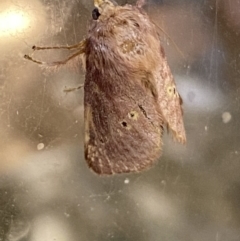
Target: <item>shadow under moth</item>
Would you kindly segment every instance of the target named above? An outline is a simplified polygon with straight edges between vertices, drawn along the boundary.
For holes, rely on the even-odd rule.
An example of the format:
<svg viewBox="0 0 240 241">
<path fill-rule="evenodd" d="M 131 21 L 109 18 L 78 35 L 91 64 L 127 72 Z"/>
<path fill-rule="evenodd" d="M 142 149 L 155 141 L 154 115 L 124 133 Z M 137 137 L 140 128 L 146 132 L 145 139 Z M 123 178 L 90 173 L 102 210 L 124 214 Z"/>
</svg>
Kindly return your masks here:
<svg viewBox="0 0 240 241">
<path fill-rule="evenodd" d="M 84 100 L 85 142 L 85 158 L 90 168 L 98 174 L 107 174 L 137 172 L 148 169 L 160 157 L 162 150 L 162 136 L 164 127 L 172 133 L 174 139 L 181 143 L 186 143 L 186 138 L 183 120 L 182 101 L 177 89 L 163 50 L 159 40 L 159 35 L 156 27 L 142 8 L 145 0 L 138 0 L 135 6 L 129 5 L 120 6 L 112 0 L 94 0 L 95 7 L 93 11 L 86 38 L 76 45 L 53 47 L 33 47 L 34 50 L 55 49 L 64 49 L 75 50 L 75 52 L 65 60 L 51 63 L 42 62 L 25 55 L 24 57 L 34 62 L 48 66 L 58 66 L 66 63 L 76 57 L 82 56 L 83 63 L 85 67 Z"/>
</svg>

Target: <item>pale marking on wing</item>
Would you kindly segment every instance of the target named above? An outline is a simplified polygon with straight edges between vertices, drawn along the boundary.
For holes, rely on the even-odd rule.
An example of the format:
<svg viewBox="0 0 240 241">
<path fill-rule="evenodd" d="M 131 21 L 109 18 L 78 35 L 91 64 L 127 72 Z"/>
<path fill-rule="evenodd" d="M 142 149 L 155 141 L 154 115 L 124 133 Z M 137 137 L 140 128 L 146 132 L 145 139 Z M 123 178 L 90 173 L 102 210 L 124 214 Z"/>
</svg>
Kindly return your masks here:
<svg viewBox="0 0 240 241">
<path fill-rule="evenodd" d="M 100 169 L 100 172 L 103 173 L 102 168 L 103 167 L 102 160 L 101 158 L 98 158 L 99 165 L 98 165 Z"/>
<path fill-rule="evenodd" d="M 173 96 L 173 98 L 177 98 L 178 97 L 178 93 L 176 89 L 176 86 L 173 84 L 166 86 L 166 88 L 165 88 L 168 95 L 168 96 L 172 98 Z"/>
<path fill-rule="evenodd" d="M 108 156 L 105 155 L 106 160 L 108 163 L 112 172 L 113 173 L 114 173 L 112 164 L 108 157 Z"/>
<path fill-rule="evenodd" d="M 133 110 L 129 112 L 128 115 L 129 119 L 136 120 L 134 121 L 138 120 L 139 116 L 139 113 L 137 111 Z"/>
</svg>

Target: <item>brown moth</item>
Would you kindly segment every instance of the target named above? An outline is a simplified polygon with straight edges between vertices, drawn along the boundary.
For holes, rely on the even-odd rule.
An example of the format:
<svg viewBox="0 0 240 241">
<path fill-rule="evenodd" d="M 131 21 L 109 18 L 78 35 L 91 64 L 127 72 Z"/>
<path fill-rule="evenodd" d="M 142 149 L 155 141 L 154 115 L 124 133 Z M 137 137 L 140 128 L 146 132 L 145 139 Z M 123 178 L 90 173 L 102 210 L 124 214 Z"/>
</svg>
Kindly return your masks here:
<svg viewBox="0 0 240 241">
<path fill-rule="evenodd" d="M 86 38 L 78 44 L 72 46 L 52 47 L 34 47 L 35 50 L 46 49 L 76 49 L 75 53 L 65 60 L 49 64 L 37 61 L 27 55 L 24 57 L 39 64 L 56 65 L 64 64 L 77 56 L 82 55 L 86 69 L 86 74 L 84 86 L 84 100 L 85 140 L 85 158 L 90 168 L 99 174 L 107 174 L 137 172 L 148 169 L 160 157 L 162 150 L 162 136 L 164 127 L 171 131 L 175 140 L 181 143 L 186 143 L 186 138 L 183 120 L 182 101 L 177 91 L 176 86 L 165 56 L 164 51 L 160 43 L 158 32 L 156 27 L 142 8 L 145 0 L 138 0 L 136 6 L 128 5 L 120 6 L 111 0 L 94 0 L 95 8 L 92 13 L 92 17 Z"/>
</svg>

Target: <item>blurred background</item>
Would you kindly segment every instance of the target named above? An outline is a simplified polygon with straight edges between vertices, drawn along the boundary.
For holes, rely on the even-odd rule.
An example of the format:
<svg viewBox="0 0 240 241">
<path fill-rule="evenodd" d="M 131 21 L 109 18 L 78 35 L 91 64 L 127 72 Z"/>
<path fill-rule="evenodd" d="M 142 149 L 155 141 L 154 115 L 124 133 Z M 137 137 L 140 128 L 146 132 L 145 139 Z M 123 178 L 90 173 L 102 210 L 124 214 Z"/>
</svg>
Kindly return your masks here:
<svg viewBox="0 0 240 241">
<path fill-rule="evenodd" d="M 170 136 L 164 135 L 163 155 L 156 165 L 148 171 L 137 174 L 130 174 L 101 177 L 89 170 L 84 159 L 83 148 L 83 89 L 65 94 L 64 89 L 78 86 L 84 82 L 84 73 L 80 70 L 63 67 L 55 71 L 43 68 L 23 58 L 24 54 L 32 54 L 32 45 L 46 46 L 69 45 L 79 42 L 86 34 L 88 21 L 91 17 L 94 1 L 86 0 L 6 0 L 0 2 L 0 164 L 0 241 L 86 241 L 126 240 L 153 241 L 202 241 L 240 240 L 240 66 L 240 0 L 148 0 L 145 8 L 154 22 L 169 35 L 170 39 L 161 31 L 161 40 L 165 50 L 180 93 L 184 102 L 184 116 L 187 135 L 187 144 L 183 146 L 173 142 Z M 69 54 L 66 50 L 36 52 L 33 57 L 47 61 L 62 60 Z M 119 1 L 119 5 L 136 1 Z"/>
</svg>

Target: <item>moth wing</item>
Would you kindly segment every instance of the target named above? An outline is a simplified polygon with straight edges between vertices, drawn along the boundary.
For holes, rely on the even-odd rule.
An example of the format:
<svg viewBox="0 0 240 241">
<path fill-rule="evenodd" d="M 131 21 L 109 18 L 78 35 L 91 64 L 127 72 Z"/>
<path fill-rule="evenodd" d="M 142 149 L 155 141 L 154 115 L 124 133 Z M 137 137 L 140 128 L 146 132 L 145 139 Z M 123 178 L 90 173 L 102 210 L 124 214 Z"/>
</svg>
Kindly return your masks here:
<svg viewBox="0 0 240 241">
<path fill-rule="evenodd" d="M 168 128 L 172 133 L 174 138 L 179 142 L 184 144 L 186 141 L 186 137 L 184 124 L 183 119 L 182 100 L 177 90 L 175 82 L 169 66 L 164 55 L 163 57 L 162 64 L 160 68 L 160 75 L 158 74 L 157 80 L 158 98 L 158 102 L 162 113 Z"/>
<path fill-rule="evenodd" d="M 162 116 L 154 105 L 156 103 L 150 95 L 146 97 L 146 92 L 139 93 L 143 88 L 138 90 L 137 86 L 133 86 L 134 92 L 127 92 L 128 86 L 120 84 L 119 86 L 122 90 L 115 86 L 116 92 L 112 91 L 108 92 L 109 85 L 101 90 L 94 80 L 90 81 L 85 80 L 85 95 L 84 99 L 85 111 L 85 157 L 90 168 L 99 174 L 110 174 L 117 173 L 138 172 L 148 168 L 160 157 L 162 144 L 161 140 L 163 121 Z M 103 78 L 98 83 L 104 83 Z M 136 99 L 135 93 L 138 93 L 138 97 Z"/>
</svg>

